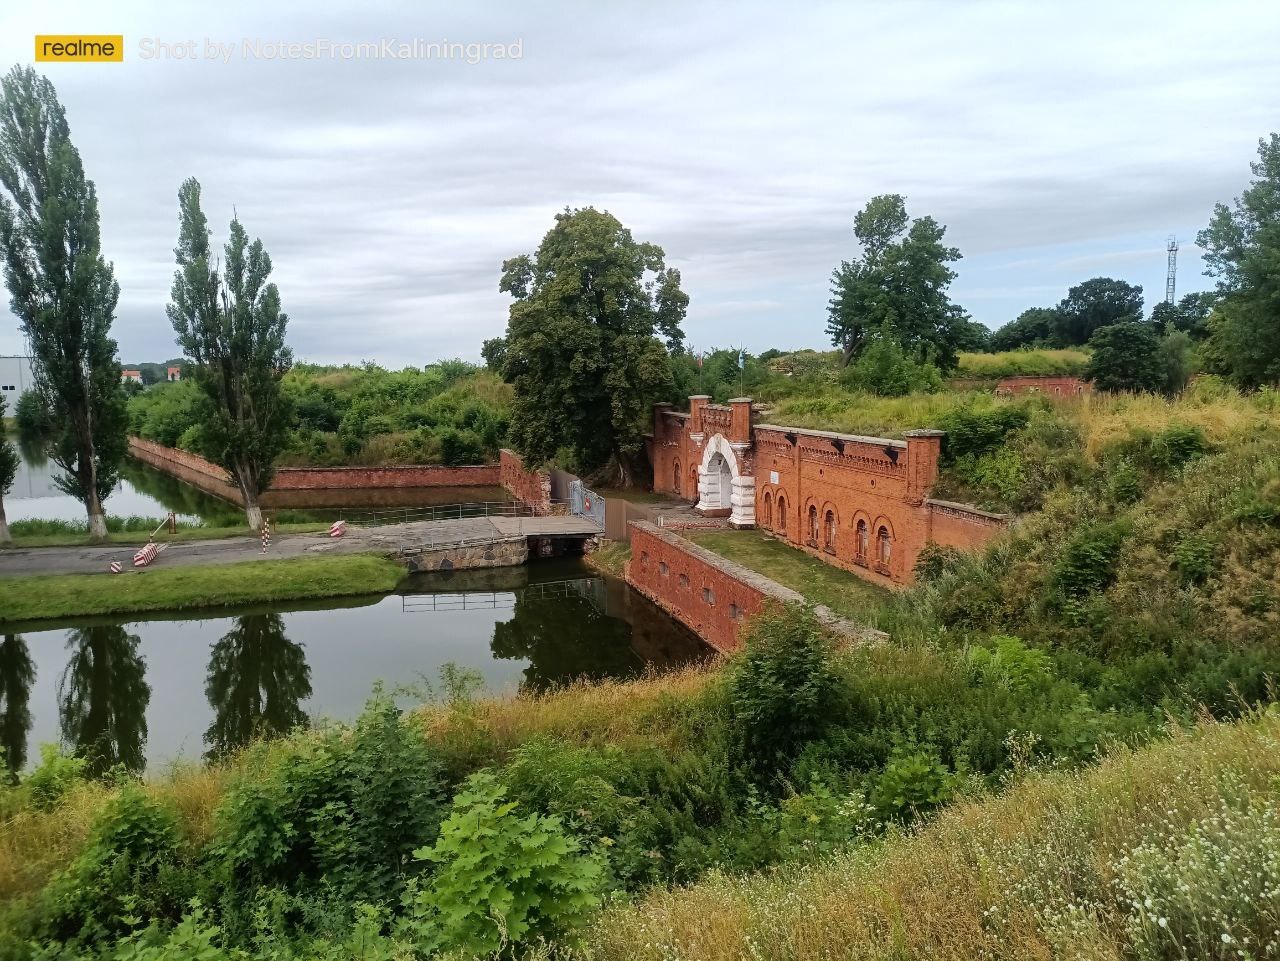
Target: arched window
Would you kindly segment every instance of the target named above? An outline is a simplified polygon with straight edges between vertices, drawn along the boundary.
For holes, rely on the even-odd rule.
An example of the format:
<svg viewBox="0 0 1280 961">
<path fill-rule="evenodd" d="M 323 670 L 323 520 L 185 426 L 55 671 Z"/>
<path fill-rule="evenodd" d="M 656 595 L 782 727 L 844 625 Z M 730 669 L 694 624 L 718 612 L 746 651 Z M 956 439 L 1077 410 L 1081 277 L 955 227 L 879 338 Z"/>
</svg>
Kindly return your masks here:
<svg viewBox="0 0 1280 961">
<path fill-rule="evenodd" d="M 877 557 L 880 564 L 887 567 L 890 561 L 891 555 L 891 539 L 887 527 L 881 526 L 878 531 L 877 540 Z"/>
<path fill-rule="evenodd" d="M 810 505 L 808 512 L 808 541 L 811 545 L 816 547 L 818 543 L 819 533 L 818 513 L 816 505 Z"/>
<path fill-rule="evenodd" d="M 834 513 L 831 509 L 825 512 L 824 525 L 824 547 L 827 551 L 834 552 L 836 541 L 836 521 Z"/>
<path fill-rule="evenodd" d="M 855 560 L 865 564 L 868 558 L 869 546 L 869 528 L 866 520 L 860 519 L 857 523 L 855 532 L 856 540 L 856 551 Z"/>
<path fill-rule="evenodd" d="M 771 493 L 766 492 L 763 499 L 764 517 L 764 526 L 772 528 L 773 520 L 772 512 L 773 506 Z"/>
<path fill-rule="evenodd" d="M 785 497 L 780 494 L 777 500 L 778 530 L 781 534 L 786 534 L 787 530 L 787 506 Z"/>
<path fill-rule="evenodd" d="M 675 493 L 679 494 L 682 488 L 681 481 L 682 481 L 681 468 L 680 462 L 677 458 L 674 462 L 673 473 L 673 483 Z"/>
</svg>

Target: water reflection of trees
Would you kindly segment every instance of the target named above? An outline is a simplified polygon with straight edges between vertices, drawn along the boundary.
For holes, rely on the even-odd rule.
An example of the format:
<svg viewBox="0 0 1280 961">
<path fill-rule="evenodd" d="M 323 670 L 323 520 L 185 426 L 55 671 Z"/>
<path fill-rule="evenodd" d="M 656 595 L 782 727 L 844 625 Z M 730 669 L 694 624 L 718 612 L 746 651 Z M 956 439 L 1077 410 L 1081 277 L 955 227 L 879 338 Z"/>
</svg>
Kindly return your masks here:
<svg viewBox="0 0 1280 961">
<path fill-rule="evenodd" d="M 213 645 L 205 693 L 214 712 L 214 720 L 205 735 L 208 757 L 215 757 L 242 746 L 255 737 L 276 736 L 306 723 L 307 717 L 300 704 L 311 695 L 310 671 L 302 646 L 286 638 L 283 619 L 277 613 L 240 616 L 235 627 Z"/>
<path fill-rule="evenodd" d="M 199 517 L 207 523 L 214 523 L 225 520 L 229 523 L 238 523 L 243 517 L 235 507 L 172 476 L 127 457 L 121 466 L 121 475 L 137 490 L 154 498 L 167 510 L 180 514 Z"/>
<path fill-rule="evenodd" d="M 0 745 L 9 779 L 16 781 L 17 774 L 26 764 L 28 738 L 32 723 L 32 716 L 29 707 L 29 694 L 36 675 L 35 666 L 24 638 L 17 635 L 5 635 L 0 642 Z"/>
<path fill-rule="evenodd" d="M 539 690 L 584 678 L 593 680 L 634 675 L 643 663 L 630 644 L 631 628 L 627 621 L 604 614 L 583 596 L 542 596 L 532 591 L 517 591 L 512 619 L 495 625 L 491 648 L 496 657 L 507 659 L 526 659 L 531 662 L 524 672 L 523 687 Z"/>
<path fill-rule="evenodd" d="M 145 714 L 152 690 L 145 680 L 145 662 L 139 653 L 140 639 L 118 624 L 71 630 L 67 641 L 72 655 L 59 683 L 62 739 L 75 753 L 88 761 L 88 772 L 97 777 L 118 764 L 135 773 L 144 769 L 147 729 Z"/>
</svg>

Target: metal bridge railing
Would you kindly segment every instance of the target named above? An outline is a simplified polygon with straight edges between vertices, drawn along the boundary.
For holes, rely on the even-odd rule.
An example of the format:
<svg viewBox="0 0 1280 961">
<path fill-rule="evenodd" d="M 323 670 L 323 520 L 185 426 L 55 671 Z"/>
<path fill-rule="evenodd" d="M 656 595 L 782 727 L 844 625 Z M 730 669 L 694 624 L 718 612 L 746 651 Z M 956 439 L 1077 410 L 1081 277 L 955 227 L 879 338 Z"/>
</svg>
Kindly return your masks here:
<svg viewBox="0 0 1280 961">
<path fill-rule="evenodd" d="M 527 517 L 538 516 L 538 512 L 530 506 L 520 502 L 494 502 L 490 501 L 415 507 L 394 508 L 366 511 L 344 511 L 342 519 L 359 526 L 380 526 L 424 521 L 451 520 L 478 517 Z"/>
</svg>

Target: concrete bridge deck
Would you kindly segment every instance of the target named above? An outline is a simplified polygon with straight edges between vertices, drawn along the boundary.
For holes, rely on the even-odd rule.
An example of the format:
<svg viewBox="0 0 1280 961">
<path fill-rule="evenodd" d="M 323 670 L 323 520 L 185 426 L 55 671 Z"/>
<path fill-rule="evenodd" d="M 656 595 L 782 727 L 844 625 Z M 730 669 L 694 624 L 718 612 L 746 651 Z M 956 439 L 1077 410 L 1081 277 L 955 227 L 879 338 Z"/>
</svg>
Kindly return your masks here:
<svg viewBox="0 0 1280 961">
<path fill-rule="evenodd" d="M 274 538 L 264 556 L 258 538 L 246 530 L 246 537 L 174 542 L 164 549 L 151 566 L 153 570 L 176 566 L 221 564 L 257 560 L 337 554 L 379 553 L 397 557 L 445 550 L 455 547 L 478 547 L 532 537 L 589 537 L 599 535 L 600 527 L 590 519 L 575 515 L 531 517 L 501 516 L 422 521 L 373 527 L 349 527 L 345 537 L 331 538 L 324 534 L 281 535 Z M 0 549 L 0 576 L 65 573 L 106 573 L 113 559 L 132 569 L 132 556 L 145 541 L 141 537 L 136 544 Z"/>
</svg>

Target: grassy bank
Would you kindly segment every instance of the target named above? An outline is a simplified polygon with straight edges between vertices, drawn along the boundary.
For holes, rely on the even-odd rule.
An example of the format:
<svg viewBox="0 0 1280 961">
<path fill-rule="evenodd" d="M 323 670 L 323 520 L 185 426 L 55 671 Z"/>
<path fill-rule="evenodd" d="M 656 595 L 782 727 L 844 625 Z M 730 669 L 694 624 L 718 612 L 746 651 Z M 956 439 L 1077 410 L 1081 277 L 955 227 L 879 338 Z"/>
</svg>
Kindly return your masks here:
<svg viewBox="0 0 1280 961">
<path fill-rule="evenodd" d="M 869 623 L 890 596 L 889 592 L 865 581 L 851 573 L 834 567 L 757 530 L 688 530 L 686 536 L 700 545 L 799 592 L 807 598 L 859 623 Z"/>
<path fill-rule="evenodd" d="M 1280 716 L 1273 711 L 1234 725 L 1207 725 L 1146 749 L 1117 753 L 1094 769 L 1029 777 L 998 799 L 956 804 L 918 833 L 843 851 L 827 863 L 738 878 L 717 877 L 690 887 L 654 893 L 636 905 L 605 912 L 589 934 L 578 956 L 593 959 L 788 959 L 865 959 L 1186 958 L 1273 957 L 1280 904 L 1275 887 L 1280 878 Z"/>
<path fill-rule="evenodd" d="M 207 527 L 199 526 L 180 526 L 173 534 L 164 529 L 157 539 L 163 542 L 185 542 L 239 537 L 256 538 L 258 534 L 241 523 L 236 526 Z M 71 529 L 67 530 L 50 530 L 37 533 L 14 533 L 11 548 L 25 548 L 88 545 L 92 543 L 84 531 Z M 133 530 L 109 532 L 105 543 L 143 545 L 154 526 L 143 531 Z M 310 523 L 289 523 L 272 526 L 274 535 L 328 531 L 329 524 L 320 522 Z"/>
<path fill-rule="evenodd" d="M 588 565 L 603 573 L 618 577 L 623 577 L 625 565 L 631 554 L 630 545 L 624 542 L 608 541 L 597 550 L 586 556 L 586 561 Z"/>
<path fill-rule="evenodd" d="M 132 572 L 122 575 L 96 574 L 40 575 L 5 578 L 0 593 L 0 623 L 86 615 L 123 614 L 139 611 L 200 609 L 278 600 L 319 598 L 388 592 L 403 578 L 403 569 L 390 560 L 374 555 L 341 556 L 245 562 L 221 565 L 180 567 Z"/>
</svg>

